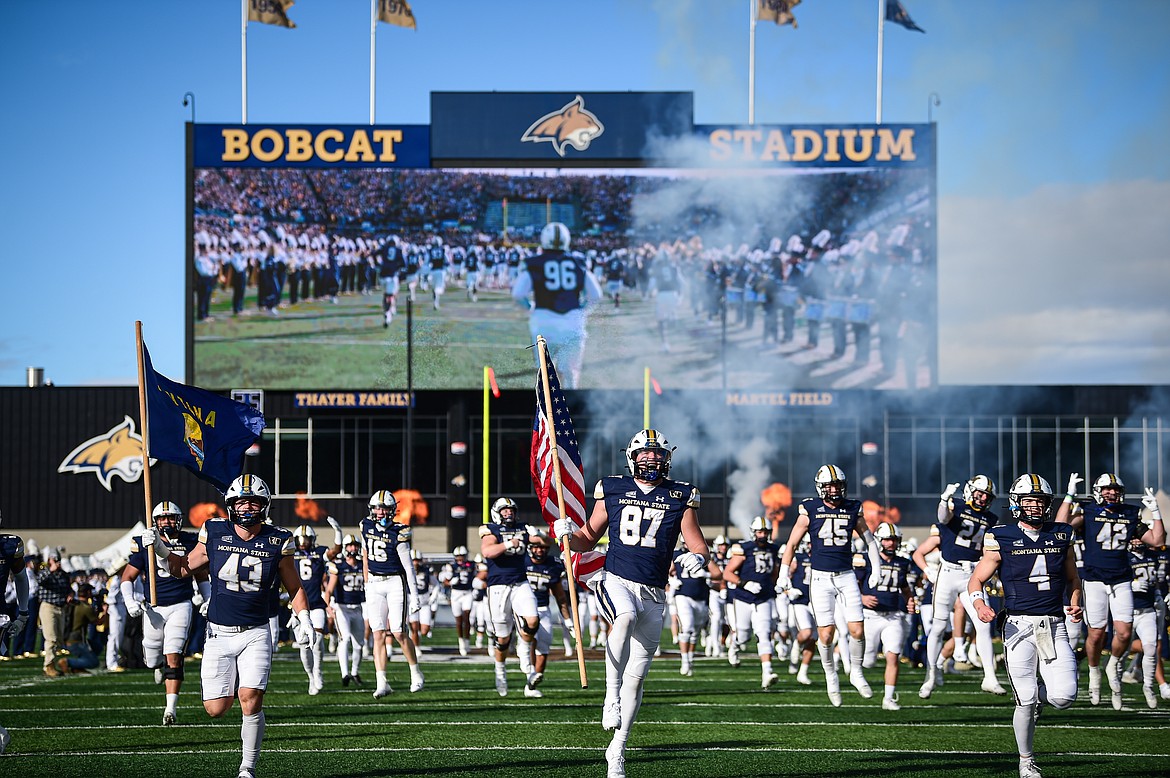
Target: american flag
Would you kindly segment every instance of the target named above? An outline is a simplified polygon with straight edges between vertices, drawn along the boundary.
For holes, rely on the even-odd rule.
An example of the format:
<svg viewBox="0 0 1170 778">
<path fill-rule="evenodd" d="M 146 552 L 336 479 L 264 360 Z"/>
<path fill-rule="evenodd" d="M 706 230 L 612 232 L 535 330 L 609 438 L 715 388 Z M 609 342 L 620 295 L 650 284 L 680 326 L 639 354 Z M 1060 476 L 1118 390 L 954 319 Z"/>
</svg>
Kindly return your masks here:
<svg viewBox="0 0 1170 778">
<path fill-rule="evenodd" d="M 587 518 L 582 462 L 573 423 L 551 358 L 545 349 L 545 367 L 548 375 L 551 403 L 551 413 L 545 402 L 542 380 L 538 371 L 536 390 L 537 407 L 533 425 L 530 459 L 530 467 L 535 494 L 541 507 L 542 514 L 551 531 L 553 524 L 560 516 L 552 453 L 552 437 L 550 429 L 555 431 L 556 442 L 564 502 L 565 517 L 581 528 Z M 605 555 L 597 551 L 571 553 L 574 575 L 583 584 L 604 567 Z"/>
</svg>

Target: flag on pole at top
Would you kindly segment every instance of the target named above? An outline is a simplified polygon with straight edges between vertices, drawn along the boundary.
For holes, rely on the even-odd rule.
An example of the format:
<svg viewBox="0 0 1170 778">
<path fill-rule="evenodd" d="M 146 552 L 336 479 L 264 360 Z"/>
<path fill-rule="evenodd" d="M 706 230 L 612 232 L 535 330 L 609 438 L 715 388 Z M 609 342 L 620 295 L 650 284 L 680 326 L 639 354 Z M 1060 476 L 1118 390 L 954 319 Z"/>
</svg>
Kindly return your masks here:
<svg viewBox="0 0 1170 778">
<path fill-rule="evenodd" d="M 801 0 L 758 0 L 757 21 L 772 21 L 779 25 L 790 24 L 795 30 L 798 26 L 792 11 L 793 8 L 800 4 Z"/>
<path fill-rule="evenodd" d="M 902 26 L 911 31 L 917 31 L 925 33 L 925 31 L 915 23 L 899 0 L 886 0 L 885 20 L 889 22 L 893 22 Z"/>
<path fill-rule="evenodd" d="M 378 19 L 383 22 L 402 27 L 417 29 L 416 21 L 412 10 L 407 0 L 378 0 Z"/>
<path fill-rule="evenodd" d="M 266 425 L 263 415 L 253 407 L 200 388 L 181 384 L 155 372 L 144 342 L 142 348 L 143 355 L 147 417 L 144 421 L 149 457 L 179 465 L 224 492 L 235 478 L 242 473 L 245 453 L 260 435 Z"/>
<path fill-rule="evenodd" d="M 245 0 L 248 4 L 248 20 L 271 25 L 295 28 L 295 24 L 288 16 L 288 11 L 294 4 L 294 0 Z"/>
<path fill-rule="evenodd" d="M 571 416 L 550 355 L 545 349 L 545 369 L 548 377 L 551 408 L 546 405 L 541 374 L 538 369 L 536 388 L 537 405 L 533 425 L 530 458 L 530 468 L 534 490 L 540 506 L 542 515 L 550 529 L 560 516 L 552 452 L 554 434 L 564 502 L 565 517 L 579 528 L 584 526 L 587 517 L 582 462 Z M 604 567 L 605 555 L 595 550 L 571 554 L 573 574 L 583 584 Z"/>
</svg>

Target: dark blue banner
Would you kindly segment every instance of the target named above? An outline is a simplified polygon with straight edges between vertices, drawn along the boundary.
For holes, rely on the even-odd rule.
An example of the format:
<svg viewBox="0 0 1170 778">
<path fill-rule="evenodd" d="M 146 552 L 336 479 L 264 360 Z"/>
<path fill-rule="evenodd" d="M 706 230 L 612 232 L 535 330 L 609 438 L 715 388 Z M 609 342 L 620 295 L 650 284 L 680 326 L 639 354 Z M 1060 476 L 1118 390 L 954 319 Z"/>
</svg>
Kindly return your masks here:
<svg viewBox="0 0 1170 778">
<path fill-rule="evenodd" d="M 691 93 L 594 93 L 590 92 L 536 93 L 431 93 L 431 156 L 437 160 L 529 160 L 558 165 L 578 165 L 593 162 L 601 166 L 616 161 L 632 161 L 654 156 L 653 150 L 659 138 L 687 137 L 692 133 L 693 97 Z"/>
<path fill-rule="evenodd" d="M 199 124 L 194 126 L 194 166 L 198 168 L 237 167 L 309 168 L 425 168 L 430 166 L 429 128 L 424 125 L 224 125 Z"/>
</svg>

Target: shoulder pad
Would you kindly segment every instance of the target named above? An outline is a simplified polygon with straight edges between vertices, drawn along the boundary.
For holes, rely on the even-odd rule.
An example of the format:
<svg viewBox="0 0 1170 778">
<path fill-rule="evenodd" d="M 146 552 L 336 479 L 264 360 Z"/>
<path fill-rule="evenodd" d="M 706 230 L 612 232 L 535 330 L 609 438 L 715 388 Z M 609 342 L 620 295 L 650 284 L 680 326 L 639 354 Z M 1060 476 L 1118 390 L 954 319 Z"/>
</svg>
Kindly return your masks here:
<svg viewBox="0 0 1170 778">
<path fill-rule="evenodd" d="M 932 524 L 930 530 L 929 535 L 932 537 L 938 537 L 941 533 L 938 524 Z"/>
<path fill-rule="evenodd" d="M 596 499 L 603 499 L 605 495 L 604 494 L 603 480 L 599 480 L 596 484 L 593 497 Z"/>
<path fill-rule="evenodd" d="M 397 525 L 397 529 L 396 533 L 398 541 L 403 542 L 408 542 L 412 536 L 412 532 L 409 526 L 401 525 Z"/>
<path fill-rule="evenodd" d="M 338 567 L 336 563 L 332 560 L 327 560 L 326 564 L 327 568 L 327 572 L 334 575 L 338 574 Z"/>
<path fill-rule="evenodd" d="M 206 522 L 200 529 L 198 535 L 198 542 L 201 543 L 206 544 L 208 536 L 209 528 L 212 522 Z M 139 550 L 139 538 L 135 537 L 132 543 L 132 551 L 136 551 Z"/>
<path fill-rule="evenodd" d="M 729 547 L 728 555 L 729 557 L 734 556 L 744 556 L 745 554 L 744 550 L 741 544 L 737 543 Z"/>
<path fill-rule="evenodd" d="M 491 530 L 488 525 L 481 525 L 478 531 L 478 534 L 481 538 L 489 536 L 493 534 Z"/>
<path fill-rule="evenodd" d="M 996 534 L 997 530 L 993 529 L 986 532 L 984 538 L 984 549 L 988 551 L 998 551 L 1000 547 L 999 539 Z"/>
</svg>

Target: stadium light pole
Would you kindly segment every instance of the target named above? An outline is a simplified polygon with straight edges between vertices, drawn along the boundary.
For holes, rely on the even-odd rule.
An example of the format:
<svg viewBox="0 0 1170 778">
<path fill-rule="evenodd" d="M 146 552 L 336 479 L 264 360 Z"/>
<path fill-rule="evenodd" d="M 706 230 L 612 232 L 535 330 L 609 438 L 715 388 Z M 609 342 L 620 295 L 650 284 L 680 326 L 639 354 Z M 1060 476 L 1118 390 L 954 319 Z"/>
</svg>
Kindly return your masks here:
<svg viewBox="0 0 1170 778">
<path fill-rule="evenodd" d="M 939 95 L 935 92 L 931 92 L 928 97 L 928 123 L 933 123 L 933 107 L 939 106 L 941 102 Z"/>
<path fill-rule="evenodd" d="M 195 97 L 194 92 L 188 91 L 184 93 L 183 102 L 183 107 L 190 107 L 190 121 L 193 125 L 195 122 Z"/>
</svg>

